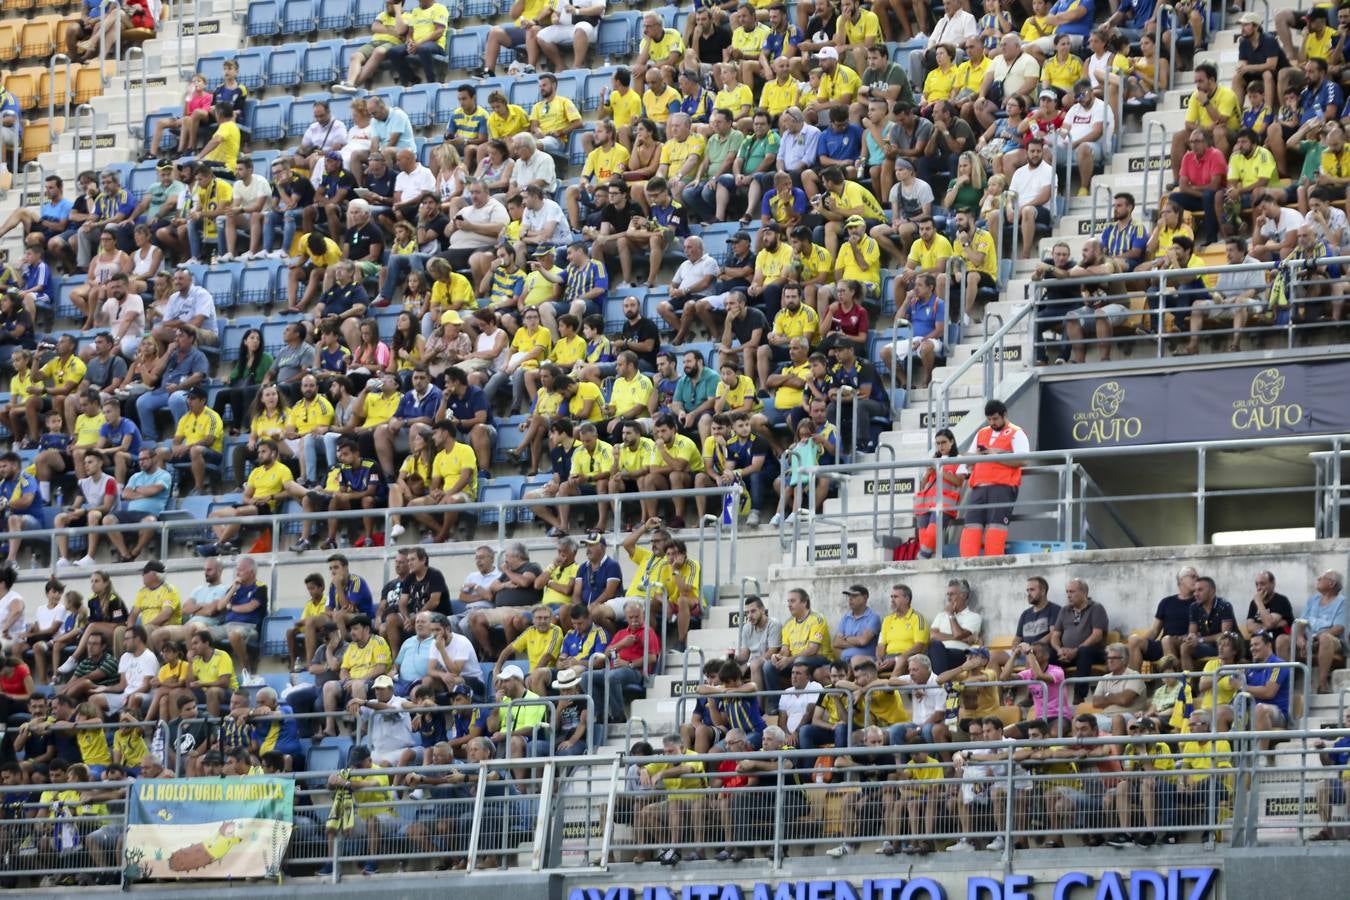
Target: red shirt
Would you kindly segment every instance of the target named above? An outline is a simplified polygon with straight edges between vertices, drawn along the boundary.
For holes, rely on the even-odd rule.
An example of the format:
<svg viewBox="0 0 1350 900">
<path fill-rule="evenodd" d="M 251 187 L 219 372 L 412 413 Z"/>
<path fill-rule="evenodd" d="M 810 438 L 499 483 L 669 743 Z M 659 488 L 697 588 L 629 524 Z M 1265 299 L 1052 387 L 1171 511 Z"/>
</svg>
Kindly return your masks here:
<svg viewBox="0 0 1350 900">
<path fill-rule="evenodd" d="M 727 788 L 738 788 L 748 785 L 750 781 L 749 777 L 737 773 L 738 760 L 727 760 L 718 764 L 717 771 L 722 777 L 722 787 Z"/>
<path fill-rule="evenodd" d="M 8 695 L 22 695 L 27 693 L 25 686 L 26 679 L 30 676 L 30 670 L 25 664 L 19 663 L 13 670 L 12 674 L 8 678 L 0 676 L 0 693 Z"/>
<path fill-rule="evenodd" d="M 661 651 L 660 640 L 656 632 L 649 627 L 640 626 L 636 629 L 627 627 L 616 632 L 610 642 L 611 646 L 621 641 L 625 638 L 631 636 L 636 639 L 615 651 L 619 659 L 629 663 L 641 660 L 645 653 L 655 656 L 659 656 Z M 651 636 L 644 638 L 644 632 Z M 649 647 L 645 644 L 649 640 Z"/>
<path fill-rule="evenodd" d="M 1211 145 L 1202 158 L 1197 158 L 1193 152 L 1187 152 L 1183 157 L 1180 169 L 1180 175 L 1188 180 L 1192 186 L 1206 188 L 1217 173 L 1220 177 L 1219 185 L 1222 186 L 1228 170 L 1228 164 L 1222 152 Z"/>
<path fill-rule="evenodd" d="M 1049 120 L 1044 120 L 1039 117 L 1039 110 L 1038 112 L 1028 118 L 1028 128 L 1023 137 L 1024 146 L 1037 136 L 1043 140 L 1062 126 L 1064 121 L 1064 115 L 1062 111 L 1058 112 Z"/>
<path fill-rule="evenodd" d="M 846 312 L 841 306 L 836 306 L 833 317 L 833 327 L 846 335 L 855 337 L 866 333 L 869 329 L 869 318 L 866 310 L 859 304 L 855 303 L 853 309 Z"/>
</svg>

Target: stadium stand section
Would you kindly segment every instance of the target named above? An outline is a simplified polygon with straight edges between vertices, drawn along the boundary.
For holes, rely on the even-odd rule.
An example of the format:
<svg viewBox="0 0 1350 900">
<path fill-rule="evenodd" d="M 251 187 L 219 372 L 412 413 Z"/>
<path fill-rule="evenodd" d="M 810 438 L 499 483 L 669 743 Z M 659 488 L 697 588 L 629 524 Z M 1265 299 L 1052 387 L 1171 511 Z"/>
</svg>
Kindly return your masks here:
<svg viewBox="0 0 1350 900">
<path fill-rule="evenodd" d="M 1347 611 L 1340 537 L 1343 410 L 1313 413 L 1318 366 L 1341 361 L 1347 247 L 1341 42 L 1350 32 L 1281 2 L 1244 9 L 1073 1 L 975 9 L 883 3 L 556 7 L 544 2 L 299 0 L 71 8 L 42 0 L 0 8 L 0 134 L 8 161 L 0 204 L 0 355 L 11 390 L 0 398 L 0 493 L 5 506 L 0 833 L 4 886 L 26 890 L 134 880 L 159 873 L 129 838 L 128 779 L 274 777 L 296 784 L 293 832 L 267 874 L 291 877 L 708 860 L 933 853 L 1128 846 L 1169 864 L 1200 848 L 1345 839 Z M 1147 443 L 1129 434 L 1143 379 L 1208 373 L 1241 390 L 1231 418 L 1276 423 L 1245 431 L 1200 417 Z M 1316 543 L 1224 556 L 1215 531 L 1310 525 Z M 1193 456 L 1198 483 L 1121 486 L 1121 474 Z M 232 878 L 231 842 L 207 840 L 171 865 Z M 1060 433 L 1123 431 L 1088 451 Z M 1252 469 L 1295 459 L 1277 486 Z"/>
</svg>

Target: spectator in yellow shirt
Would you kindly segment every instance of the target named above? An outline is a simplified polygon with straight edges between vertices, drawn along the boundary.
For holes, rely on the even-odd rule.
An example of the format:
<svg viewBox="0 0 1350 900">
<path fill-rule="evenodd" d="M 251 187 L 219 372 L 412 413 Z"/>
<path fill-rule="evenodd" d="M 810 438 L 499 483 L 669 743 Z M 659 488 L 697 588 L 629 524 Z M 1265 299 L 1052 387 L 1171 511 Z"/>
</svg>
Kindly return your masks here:
<svg viewBox="0 0 1350 900">
<path fill-rule="evenodd" d="M 998 264 L 997 251 L 994 239 L 987 230 L 978 227 L 975 213 L 968 208 L 956 211 L 956 234 L 951 253 L 965 261 L 965 272 L 957 286 L 962 289 L 964 322 L 969 324 L 972 319 L 979 290 L 986 288 L 996 289 L 998 285 Z"/>
<path fill-rule="evenodd" d="M 660 13 L 648 12 L 643 15 L 642 36 L 638 57 L 633 67 L 634 76 L 641 82 L 647 83 L 647 73 L 652 69 L 661 69 L 668 83 L 673 83 L 686 47 L 679 32 L 665 27 Z"/>
<path fill-rule="evenodd" d="M 557 96 L 557 76 L 546 72 L 541 75 L 539 81 L 540 99 L 532 108 L 530 116 L 530 132 L 537 139 L 539 148 L 547 153 L 555 155 L 567 153 L 570 134 L 582 126 L 582 115 L 570 98 Z"/>
<path fill-rule="evenodd" d="M 279 460 L 278 443 L 268 437 L 257 444 L 257 464 L 247 479 L 244 487 L 242 503 L 238 506 L 217 508 L 211 512 L 210 518 L 269 516 L 278 513 L 288 495 L 296 499 L 303 497 L 306 489 L 295 481 L 292 471 Z M 238 524 L 222 524 L 214 527 L 217 542 L 214 554 L 238 553 L 238 548 L 233 542 L 243 528 Z"/>
</svg>

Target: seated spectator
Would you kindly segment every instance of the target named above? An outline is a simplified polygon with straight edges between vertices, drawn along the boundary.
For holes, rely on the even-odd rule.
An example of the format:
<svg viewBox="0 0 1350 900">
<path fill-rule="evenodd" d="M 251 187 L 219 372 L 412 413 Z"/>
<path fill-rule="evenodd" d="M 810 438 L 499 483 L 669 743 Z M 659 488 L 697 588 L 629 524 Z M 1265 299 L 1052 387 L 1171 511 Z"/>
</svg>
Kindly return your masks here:
<svg viewBox="0 0 1350 900">
<path fill-rule="evenodd" d="M 352 55 L 345 81 L 336 82 L 331 88 L 334 93 L 351 94 L 370 84 L 391 50 L 402 45 L 402 31 L 407 27 L 403 23 L 403 7 L 389 0 L 371 23 L 371 37 L 369 42 L 363 45 Z"/>
<path fill-rule="evenodd" d="M 1110 140 L 1110 113 L 1104 101 L 1093 93 L 1088 81 L 1079 81 L 1074 85 L 1073 94 L 1075 101 L 1065 115 L 1066 138 L 1055 144 L 1055 170 L 1068 165 L 1072 161 L 1076 163 L 1079 177 L 1078 196 L 1087 196 L 1096 165 L 1104 161 Z"/>
<path fill-rule="evenodd" d="M 1312 841 L 1334 840 L 1345 833 L 1344 826 L 1333 825 L 1333 806 L 1344 804 L 1345 773 L 1350 762 L 1350 736 L 1338 738 L 1332 745 L 1321 740 L 1315 741 L 1313 745 L 1319 752 L 1320 763 L 1331 771 L 1331 777 L 1319 780 L 1317 788 L 1317 805 L 1319 817 L 1323 824 L 1323 828 L 1310 837 Z M 1343 714 L 1342 728 L 1350 724 L 1350 713 Z"/>
<path fill-rule="evenodd" d="M 766 665 L 762 669 L 765 687 L 769 691 L 778 691 L 787 680 L 793 664 L 799 662 L 809 665 L 815 680 L 821 681 L 820 669 L 830 663 L 833 653 L 828 624 L 820 613 L 812 611 L 809 594 L 803 589 L 795 588 L 788 592 L 787 607 L 790 615 L 781 628 L 782 645 L 779 652 L 768 656 Z"/>
<path fill-rule="evenodd" d="M 1171 200 L 1184 209 L 1202 214 L 1205 222 L 1206 242 L 1210 244 L 1217 242 L 1219 230 L 1218 225 L 1222 215 L 1222 207 L 1219 203 L 1229 165 L 1223 153 L 1211 145 L 1209 132 L 1196 127 L 1191 133 L 1188 142 L 1190 147 L 1181 161 L 1178 189 L 1171 194 Z"/>
<path fill-rule="evenodd" d="M 1039 138 L 1032 138 L 1026 145 L 1027 163 L 1015 171 L 1009 185 L 1009 192 L 1016 196 L 1016 209 L 1009 205 L 989 217 L 990 228 L 1018 228 L 1024 258 L 1034 258 L 1037 253 L 1037 228 L 1051 225 L 1053 218 L 1052 208 L 1056 190 L 1056 170 L 1049 160 L 1044 159 L 1044 144 Z"/>
<path fill-rule="evenodd" d="M 873 611 L 868 608 L 869 593 L 865 586 L 856 583 L 843 592 L 847 598 L 848 608 L 834 633 L 833 646 L 839 658 L 848 661 L 861 657 L 876 658 L 877 641 L 882 625 L 881 618 Z"/>
<path fill-rule="evenodd" d="M 944 609 L 931 619 L 929 627 L 929 640 L 927 652 L 932 661 L 934 673 L 941 674 L 962 663 L 969 648 L 980 644 L 983 617 L 969 608 L 970 588 L 964 580 L 954 579 L 948 583 Z"/>
<path fill-rule="evenodd" d="M 1264 630 L 1275 637 L 1275 652 L 1283 658 L 1290 659 L 1290 638 L 1294 616 L 1292 605 L 1286 596 L 1275 591 L 1275 576 L 1270 571 L 1261 571 L 1255 575 L 1255 591 L 1248 607 L 1245 623 L 1241 626 L 1244 633 L 1248 635 L 1258 630 Z"/>
<path fill-rule="evenodd" d="M 1280 730 L 1295 726 L 1290 705 L 1293 671 L 1289 668 L 1280 666 L 1284 661 L 1274 653 L 1273 636 L 1263 631 L 1252 633 L 1249 647 L 1254 664 L 1265 664 L 1260 668 L 1245 669 L 1245 689 L 1256 702 L 1252 726 L 1257 731 Z M 1270 741 L 1262 741 L 1258 745 L 1262 750 L 1269 749 Z"/>
<path fill-rule="evenodd" d="M 1073 664 L 1077 678 L 1091 677 L 1093 666 L 1104 659 L 1103 645 L 1109 625 L 1107 613 L 1103 607 L 1091 599 L 1086 582 L 1075 577 L 1066 584 L 1067 603 L 1051 631 L 1050 646 L 1058 663 Z M 1087 691 L 1086 684 L 1075 685 L 1074 702 L 1082 702 Z"/>
<path fill-rule="evenodd" d="M 402 23 L 401 42 L 387 49 L 386 58 L 395 73 L 396 79 L 401 85 L 409 86 L 419 83 L 436 83 L 440 81 L 438 70 L 440 63 L 445 60 L 448 37 L 449 13 L 445 6 L 434 0 L 419 0 L 418 6 L 405 12 L 400 18 Z M 423 79 L 419 81 L 412 69 L 413 57 L 421 66 Z"/>
<path fill-rule="evenodd" d="M 1237 134 L 1227 168 L 1227 185 L 1220 199 L 1221 204 L 1215 212 L 1224 235 L 1236 236 L 1243 230 L 1247 211 L 1255 207 L 1273 181 L 1279 180 L 1274 158 L 1266 147 L 1262 146 L 1260 137 L 1254 130 L 1245 127 Z"/>
<path fill-rule="evenodd" d="M 1148 692 L 1146 682 L 1139 678 L 1137 671 L 1128 668 L 1126 664 L 1128 649 L 1124 644 L 1117 642 L 1107 646 L 1105 652 L 1106 676 L 1096 683 L 1088 701 L 1097 719 L 1098 731 L 1120 735 L 1125 734 L 1127 722 L 1136 714 L 1143 711 L 1148 701 Z"/>
<path fill-rule="evenodd" d="M 1296 659 L 1312 659 L 1318 693 L 1329 693 L 1332 670 L 1344 665 L 1346 656 L 1347 634 L 1347 607 L 1345 598 L 1343 576 L 1335 570 L 1327 570 L 1315 580 L 1316 593 L 1308 599 L 1302 618 L 1307 621 L 1307 627 L 1296 630 Z"/>
</svg>

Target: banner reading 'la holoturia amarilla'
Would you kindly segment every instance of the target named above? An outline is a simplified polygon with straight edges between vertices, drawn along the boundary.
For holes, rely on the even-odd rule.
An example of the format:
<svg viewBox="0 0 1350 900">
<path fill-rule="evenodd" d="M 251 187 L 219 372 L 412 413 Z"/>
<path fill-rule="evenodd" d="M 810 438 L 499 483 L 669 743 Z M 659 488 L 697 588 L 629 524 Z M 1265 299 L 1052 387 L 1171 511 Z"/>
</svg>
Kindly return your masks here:
<svg viewBox="0 0 1350 900">
<path fill-rule="evenodd" d="M 251 777 L 230 779 L 208 778 L 139 781 L 133 785 L 128 803 L 128 823 L 123 859 L 127 880 L 158 879 L 280 877 L 282 861 L 291 836 L 294 783 L 288 779 Z"/>
<path fill-rule="evenodd" d="M 1350 403 L 1346 402 L 1345 386 L 1350 383 L 1350 359 L 1202 369 L 1162 374 L 1044 381 L 1041 385 L 1038 449 L 1045 450 L 1337 433 L 1350 429 Z"/>
</svg>

